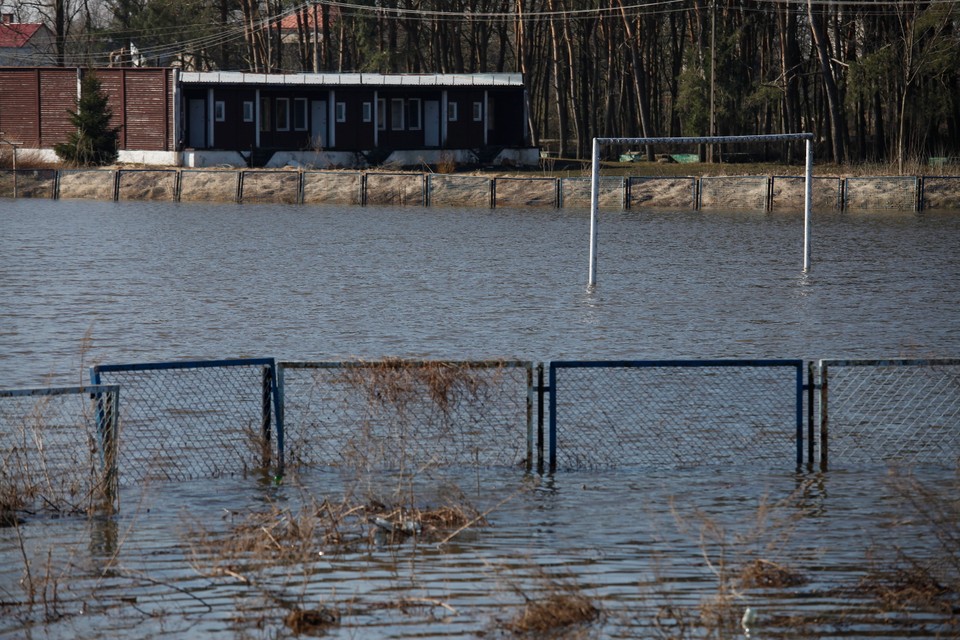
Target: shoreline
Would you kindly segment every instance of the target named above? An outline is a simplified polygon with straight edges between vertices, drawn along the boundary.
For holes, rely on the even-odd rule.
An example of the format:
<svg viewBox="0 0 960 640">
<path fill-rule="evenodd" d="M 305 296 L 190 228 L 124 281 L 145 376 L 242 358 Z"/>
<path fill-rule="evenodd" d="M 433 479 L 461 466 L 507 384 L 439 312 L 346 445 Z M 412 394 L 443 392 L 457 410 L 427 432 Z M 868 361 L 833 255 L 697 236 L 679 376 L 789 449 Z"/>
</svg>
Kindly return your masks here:
<svg viewBox="0 0 960 640">
<path fill-rule="evenodd" d="M 104 169 L 0 169 L 0 198 L 90 199 L 110 201 L 261 203 L 323 205 L 455 206 L 477 208 L 590 208 L 590 177 L 575 176 L 474 174 L 373 170 L 364 171 L 163 168 L 157 169 L 115 167 Z M 804 179 L 802 175 L 764 175 L 656 176 L 602 175 L 598 202 L 603 210 L 624 210 L 643 208 L 804 212 Z M 812 209 L 842 211 L 960 211 L 960 176 L 814 176 Z"/>
</svg>

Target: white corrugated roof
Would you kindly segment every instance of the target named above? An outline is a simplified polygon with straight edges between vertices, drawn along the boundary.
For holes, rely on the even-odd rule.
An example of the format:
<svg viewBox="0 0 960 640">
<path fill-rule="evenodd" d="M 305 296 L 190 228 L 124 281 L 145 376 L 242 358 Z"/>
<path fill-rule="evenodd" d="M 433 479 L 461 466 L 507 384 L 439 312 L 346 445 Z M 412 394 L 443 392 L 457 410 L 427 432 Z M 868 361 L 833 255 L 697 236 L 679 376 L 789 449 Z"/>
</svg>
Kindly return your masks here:
<svg viewBox="0 0 960 640">
<path fill-rule="evenodd" d="M 441 74 L 372 74 L 368 73 L 272 74 L 264 74 L 241 72 L 180 72 L 180 79 L 183 84 L 235 84 L 274 85 L 351 86 L 522 86 L 522 75 L 515 73 Z"/>
</svg>

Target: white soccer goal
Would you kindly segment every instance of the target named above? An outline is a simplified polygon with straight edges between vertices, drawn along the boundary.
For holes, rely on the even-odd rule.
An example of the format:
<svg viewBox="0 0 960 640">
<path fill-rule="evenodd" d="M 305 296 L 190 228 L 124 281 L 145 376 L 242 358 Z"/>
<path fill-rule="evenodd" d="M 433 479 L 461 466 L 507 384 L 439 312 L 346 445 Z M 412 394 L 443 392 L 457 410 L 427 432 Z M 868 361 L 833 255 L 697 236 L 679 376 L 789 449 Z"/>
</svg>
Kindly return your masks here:
<svg viewBox="0 0 960 640">
<path fill-rule="evenodd" d="M 590 228 L 590 261 L 588 287 L 594 287 L 596 282 L 597 246 L 597 219 L 599 195 L 599 185 L 600 151 L 601 145 L 622 144 L 629 145 L 686 144 L 758 143 L 784 141 L 804 140 L 806 149 L 805 172 L 804 209 L 803 272 L 809 271 L 810 263 L 810 231 L 812 199 L 812 180 L 813 158 L 812 147 L 813 133 L 796 133 L 794 134 L 772 134 L 745 136 L 668 137 L 654 138 L 594 138 L 592 152 Z"/>
</svg>

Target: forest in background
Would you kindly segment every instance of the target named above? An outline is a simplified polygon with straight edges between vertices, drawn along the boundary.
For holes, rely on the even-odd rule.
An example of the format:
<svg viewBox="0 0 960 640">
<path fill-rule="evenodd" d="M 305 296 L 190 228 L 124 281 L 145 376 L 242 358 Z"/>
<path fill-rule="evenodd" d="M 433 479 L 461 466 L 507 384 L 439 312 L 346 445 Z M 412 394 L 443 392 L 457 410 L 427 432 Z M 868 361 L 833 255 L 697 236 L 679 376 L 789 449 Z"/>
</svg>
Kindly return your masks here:
<svg viewBox="0 0 960 640">
<path fill-rule="evenodd" d="M 739 135 L 814 132 L 817 158 L 837 164 L 925 162 L 929 158 L 960 157 L 960 0 L 665 0 L 640 4 L 626 0 L 358 0 L 352 2 L 283 0 L 12 0 L 2 7 L 22 21 L 41 20 L 57 35 L 56 63 L 69 66 L 139 65 L 262 72 L 522 73 L 528 89 L 530 126 L 536 144 L 564 157 L 589 157 L 592 137 Z M 766 147 L 767 159 L 802 162 L 802 146 L 785 144 Z"/>
</svg>

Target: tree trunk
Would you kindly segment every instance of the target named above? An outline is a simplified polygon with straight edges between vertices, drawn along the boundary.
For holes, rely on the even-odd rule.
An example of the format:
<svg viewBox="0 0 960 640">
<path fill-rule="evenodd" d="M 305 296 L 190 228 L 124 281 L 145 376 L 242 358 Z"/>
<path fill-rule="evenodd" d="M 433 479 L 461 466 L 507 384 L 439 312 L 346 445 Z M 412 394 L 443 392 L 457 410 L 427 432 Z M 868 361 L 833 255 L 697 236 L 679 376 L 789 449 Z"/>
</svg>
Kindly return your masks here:
<svg viewBox="0 0 960 640">
<path fill-rule="evenodd" d="M 821 69 L 829 112 L 828 116 L 831 136 L 833 161 L 839 164 L 843 164 L 845 160 L 843 141 L 843 115 L 837 86 L 832 69 L 830 56 L 827 47 L 826 36 L 821 21 L 823 16 L 819 11 L 815 14 L 812 0 L 807 0 L 808 14 L 812 36 L 816 49 Z"/>
</svg>

